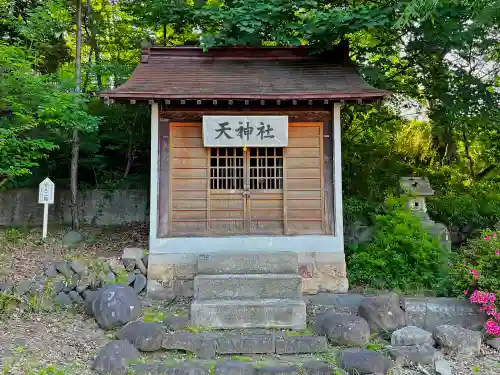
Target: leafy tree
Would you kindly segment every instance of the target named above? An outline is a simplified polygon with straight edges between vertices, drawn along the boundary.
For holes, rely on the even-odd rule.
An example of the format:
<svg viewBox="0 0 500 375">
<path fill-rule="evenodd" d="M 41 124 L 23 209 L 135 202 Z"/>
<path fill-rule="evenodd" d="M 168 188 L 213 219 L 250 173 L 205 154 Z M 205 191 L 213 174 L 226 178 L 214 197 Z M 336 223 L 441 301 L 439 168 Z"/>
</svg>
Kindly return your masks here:
<svg viewBox="0 0 500 375">
<path fill-rule="evenodd" d="M 3 69 L 0 75 L 0 128 L 0 186 L 20 176 L 29 175 L 32 168 L 37 166 L 41 159 L 48 158 L 49 152 L 59 147 L 55 142 L 46 139 L 46 134 L 77 126 L 89 129 L 96 126 L 96 118 L 88 114 L 82 97 L 77 96 L 68 91 L 63 82 L 59 82 L 52 77 L 47 75 L 35 74 L 32 68 L 32 58 L 23 48 L 0 43 L 0 65 Z"/>
<path fill-rule="evenodd" d="M 51 0 L 47 1 L 35 0 L 0 0 L 0 38 L 10 44 L 21 45 L 29 48 L 33 56 L 32 63 L 36 66 L 36 70 L 45 73 L 55 73 L 59 67 L 72 60 L 69 48 L 66 44 L 65 36 L 71 24 L 71 16 L 64 0 Z"/>
</svg>

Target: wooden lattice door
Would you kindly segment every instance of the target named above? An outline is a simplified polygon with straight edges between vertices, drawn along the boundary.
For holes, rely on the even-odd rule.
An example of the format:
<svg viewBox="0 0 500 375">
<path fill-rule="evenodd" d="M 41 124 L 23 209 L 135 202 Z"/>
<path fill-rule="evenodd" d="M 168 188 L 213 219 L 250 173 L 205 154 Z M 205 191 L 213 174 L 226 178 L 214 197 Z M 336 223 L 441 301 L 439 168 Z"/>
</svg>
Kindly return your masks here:
<svg viewBox="0 0 500 375">
<path fill-rule="evenodd" d="M 211 148 L 210 153 L 210 159 L 209 226 L 211 235 L 272 234 L 283 234 L 283 148 L 252 148 L 246 151 L 241 148 Z"/>
<path fill-rule="evenodd" d="M 247 197 L 248 227 L 248 233 L 255 234 L 274 234 L 278 235 L 284 233 L 284 223 L 283 218 L 284 214 L 283 201 L 283 148 L 252 148 L 247 153 L 248 160 L 247 165 L 248 187 L 249 193 Z"/>
</svg>

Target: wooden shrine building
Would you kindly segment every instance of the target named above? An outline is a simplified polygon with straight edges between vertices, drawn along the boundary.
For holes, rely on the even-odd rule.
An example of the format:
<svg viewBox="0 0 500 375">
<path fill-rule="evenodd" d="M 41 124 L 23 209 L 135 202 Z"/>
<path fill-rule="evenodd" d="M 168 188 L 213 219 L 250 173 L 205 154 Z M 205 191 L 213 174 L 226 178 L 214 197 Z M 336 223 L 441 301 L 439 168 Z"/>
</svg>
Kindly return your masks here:
<svg viewBox="0 0 500 375">
<path fill-rule="evenodd" d="M 192 295 L 192 281 L 196 273 L 196 257 L 200 254 L 217 252 L 276 251 L 298 252 L 303 294 L 321 291 L 347 291 L 343 238 L 341 170 L 341 107 L 344 102 L 364 103 L 379 100 L 389 93 L 369 86 L 358 74 L 355 67 L 344 59 L 342 51 L 337 55 L 310 55 L 304 47 L 283 48 L 221 47 L 205 52 L 195 47 L 153 47 L 143 51 L 140 63 L 126 83 L 102 95 L 108 100 L 134 103 L 145 102 L 151 104 L 151 187 L 148 292 L 184 295 Z"/>
</svg>

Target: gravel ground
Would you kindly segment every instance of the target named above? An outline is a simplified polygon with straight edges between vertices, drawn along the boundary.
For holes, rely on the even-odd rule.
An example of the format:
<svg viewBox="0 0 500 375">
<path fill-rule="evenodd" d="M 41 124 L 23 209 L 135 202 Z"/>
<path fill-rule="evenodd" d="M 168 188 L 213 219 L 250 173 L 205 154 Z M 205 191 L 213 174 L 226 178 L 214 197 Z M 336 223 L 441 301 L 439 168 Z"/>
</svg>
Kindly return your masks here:
<svg viewBox="0 0 500 375">
<path fill-rule="evenodd" d="M 93 319 L 78 311 L 72 311 L 53 313 L 37 313 L 18 311 L 8 316 L 0 316 L 0 365 L 4 368 L 3 374 L 25 375 L 30 373 L 28 369 L 44 367 L 52 364 L 59 368 L 65 368 L 65 375 L 82 375 L 91 374 L 90 365 L 98 349 L 114 338 L 114 332 L 106 332 L 100 329 Z M 0 232 L 0 282 L 4 280 L 19 280 L 37 276 L 52 261 L 76 254 L 84 254 L 89 257 L 118 257 L 122 248 L 128 246 L 145 247 L 147 242 L 147 229 L 142 225 L 133 225 L 128 227 L 99 229 L 87 229 L 83 231 L 88 241 L 80 247 L 71 250 L 63 249 L 60 244 L 65 228 L 56 228 L 51 231 L 51 236 L 44 242 L 40 241 L 39 229 L 21 233 L 17 238 L 6 240 L 4 233 Z M 484 345 L 482 356 L 474 358 L 447 357 L 452 367 L 453 375 L 500 375 L 500 352 Z M 152 315 L 187 314 L 189 300 L 183 299 L 172 301 L 154 301 L 143 299 L 145 315 Z M 172 359 L 183 360 L 189 357 L 183 354 L 159 352 L 146 355 L 144 359 Z M 269 356 L 261 359 L 277 362 L 300 362 L 308 356 L 287 357 Z M 391 375 L 415 375 L 425 373 L 415 369 L 395 368 Z M 334 356 L 338 348 L 332 348 L 329 358 Z M 429 375 L 435 374 L 431 368 L 425 368 Z"/>
<path fill-rule="evenodd" d="M 482 355 L 478 357 L 468 358 L 452 356 L 447 356 L 446 358 L 450 363 L 452 371 L 452 375 L 500 375 L 500 352 L 497 351 L 488 346 L 483 345 L 482 350 Z M 392 375 L 421 375 L 425 373 L 416 369 L 404 368 L 395 368 Z M 436 374 L 431 366 L 424 366 L 424 369 L 431 375 Z"/>
</svg>

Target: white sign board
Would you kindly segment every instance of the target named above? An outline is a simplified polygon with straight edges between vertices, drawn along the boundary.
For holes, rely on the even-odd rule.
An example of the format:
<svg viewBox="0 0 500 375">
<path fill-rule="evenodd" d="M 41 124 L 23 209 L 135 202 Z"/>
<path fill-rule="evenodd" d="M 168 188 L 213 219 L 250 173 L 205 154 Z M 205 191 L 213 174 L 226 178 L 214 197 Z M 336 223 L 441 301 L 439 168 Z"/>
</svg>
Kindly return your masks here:
<svg viewBox="0 0 500 375">
<path fill-rule="evenodd" d="M 288 145 L 288 116 L 203 116 L 203 139 L 205 147 L 284 147 Z"/>
<path fill-rule="evenodd" d="M 38 203 L 54 204 L 54 197 L 55 185 L 49 178 L 45 178 L 39 185 L 39 194 Z"/>
</svg>

